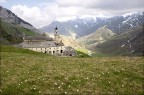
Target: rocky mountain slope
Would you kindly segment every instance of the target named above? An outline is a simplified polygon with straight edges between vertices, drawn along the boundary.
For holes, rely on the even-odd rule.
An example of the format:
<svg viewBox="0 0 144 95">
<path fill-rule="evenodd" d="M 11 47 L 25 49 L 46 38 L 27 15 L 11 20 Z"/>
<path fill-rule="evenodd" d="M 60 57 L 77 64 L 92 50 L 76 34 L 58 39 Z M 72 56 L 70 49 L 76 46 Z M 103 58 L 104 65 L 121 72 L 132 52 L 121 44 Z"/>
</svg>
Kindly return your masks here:
<svg viewBox="0 0 144 95">
<path fill-rule="evenodd" d="M 71 19 L 66 21 L 53 21 L 50 25 L 40 28 L 41 31 L 45 32 L 49 32 L 49 33 L 53 32 L 53 28 L 56 26 L 58 26 L 61 32 L 61 34 L 69 36 L 68 35 L 76 34 L 72 36 L 74 36 L 74 38 L 77 38 L 88 35 L 94 32 L 98 29 L 104 26 L 107 26 L 108 28 L 109 29 L 115 33 L 118 33 L 127 31 L 127 30 L 132 28 L 134 27 L 141 26 L 144 22 L 144 12 L 135 12 L 137 13 L 133 13 L 122 16 L 108 17 L 110 18 L 100 17 L 76 17 L 75 19 Z"/>
</svg>

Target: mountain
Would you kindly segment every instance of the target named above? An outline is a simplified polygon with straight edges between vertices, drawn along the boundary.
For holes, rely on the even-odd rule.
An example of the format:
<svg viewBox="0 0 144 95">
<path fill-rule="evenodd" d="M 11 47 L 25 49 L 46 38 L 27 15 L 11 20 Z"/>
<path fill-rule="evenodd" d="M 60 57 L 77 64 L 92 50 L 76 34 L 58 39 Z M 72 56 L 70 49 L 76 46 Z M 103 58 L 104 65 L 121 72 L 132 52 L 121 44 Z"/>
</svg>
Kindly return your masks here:
<svg viewBox="0 0 144 95">
<path fill-rule="evenodd" d="M 93 33 L 89 35 L 82 37 L 76 40 L 78 41 L 78 42 L 83 44 L 84 46 L 88 47 L 92 45 L 94 45 L 105 42 L 106 41 L 111 38 L 111 37 L 115 35 L 115 33 L 113 32 L 105 26 L 103 27 L 102 27 L 98 29 Z"/>
<path fill-rule="evenodd" d="M 22 42 L 22 36 L 25 35 L 27 36 L 32 35 L 30 36 L 34 35 L 38 35 L 37 31 L 38 31 L 37 29 L 27 22 L 23 20 L 17 16 L 9 10 L 0 6 L 0 43 L 3 44 L 13 44 Z"/>
<path fill-rule="evenodd" d="M 125 32 L 118 34 L 115 35 L 110 39 L 103 43 L 101 43 L 97 45 L 90 48 L 92 50 L 96 52 L 100 52 L 104 54 L 111 55 L 144 55 L 144 25 L 142 26 L 138 26 L 130 29 Z"/>
<path fill-rule="evenodd" d="M 60 30 L 60 34 L 68 36 L 72 34 L 75 34 L 74 38 L 79 38 L 90 34 L 94 32 L 98 29 L 102 27 L 107 26 L 108 28 L 109 29 L 115 33 L 118 33 L 127 31 L 127 30 L 132 28 L 134 27 L 141 26 L 144 22 L 144 12 L 135 12 L 137 13 L 133 13 L 122 16 L 107 17 L 77 17 L 74 19 L 69 20 L 65 21 L 53 21 L 51 24 L 41 28 L 39 29 L 43 32 L 45 32 L 52 33 L 54 28 L 54 27 L 58 26 L 59 30 Z"/>
</svg>

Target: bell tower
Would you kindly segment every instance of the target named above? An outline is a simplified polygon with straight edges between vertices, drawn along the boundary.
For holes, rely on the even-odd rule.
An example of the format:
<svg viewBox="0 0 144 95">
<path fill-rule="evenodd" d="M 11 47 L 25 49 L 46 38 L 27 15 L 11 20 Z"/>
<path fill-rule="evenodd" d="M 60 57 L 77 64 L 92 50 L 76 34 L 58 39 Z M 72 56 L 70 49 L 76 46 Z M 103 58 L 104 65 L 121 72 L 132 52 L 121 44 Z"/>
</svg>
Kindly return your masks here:
<svg viewBox="0 0 144 95">
<path fill-rule="evenodd" d="M 57 25 L 54 31 L 54 41 L 57 43 L 62 43 L 62 41 L 60 35 L 58 34 L 59 30 L 58 31 Z"/>
<path fill-rule="evenodd" d="M 58 31 L 57 25 L 54 32 L 54 39 L 55 41 L 58 37 L 59 36 L 58 33 L 59 29 Z"/>
</svg>

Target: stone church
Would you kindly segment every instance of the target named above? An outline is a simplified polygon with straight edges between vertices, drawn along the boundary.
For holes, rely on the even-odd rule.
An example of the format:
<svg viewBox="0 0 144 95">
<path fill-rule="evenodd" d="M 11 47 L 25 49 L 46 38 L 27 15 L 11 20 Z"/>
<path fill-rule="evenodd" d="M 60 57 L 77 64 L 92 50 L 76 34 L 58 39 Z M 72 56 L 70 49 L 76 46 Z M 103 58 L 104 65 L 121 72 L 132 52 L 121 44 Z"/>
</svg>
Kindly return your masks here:
<svg viewBox="0 0 144 95">
<path fill-rule="evenodd" d="M 64 45 L 60 36 L 58 33 L 58 29 L 56 26 L 54 33 L 54 38 L 52 38 L 45 34 L 38 36 L 23 36 L 23 42 L 18 45 L 18 46 L 23 48 L 28 49 L 39 52 L 41 52 L 53 55 L 62 56 L 76 56 L 76 50 L 69 46 L 66 46 Z"/>
</svg>

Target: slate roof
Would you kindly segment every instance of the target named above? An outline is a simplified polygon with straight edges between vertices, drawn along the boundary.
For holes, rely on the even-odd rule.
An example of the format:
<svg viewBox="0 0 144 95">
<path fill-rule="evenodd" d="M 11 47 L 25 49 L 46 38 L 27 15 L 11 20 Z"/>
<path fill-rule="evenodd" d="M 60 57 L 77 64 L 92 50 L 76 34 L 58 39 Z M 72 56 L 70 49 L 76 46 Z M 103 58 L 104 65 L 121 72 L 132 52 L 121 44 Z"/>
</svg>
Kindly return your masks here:
<svg viewBox="0 0 144 95">
<path fill-rule="evenodd" d="M 63 46 L 63 44 L 57 44 L 53 41 L 45 41 L 43 42 L 33 42 L 35 43 L 31 42 L 31 43 L 24 42 L 18 45 L 19 47 L 26 48 L 43 48 L 52 47 Z"/>
<path fill-rule="evenodd" d="M 52 41 L 54 40 L 50 37 L 40 36 L 27 36 L 26 35 L 25 40 L 43 40 L 48 41 Z"/>
<path fill-rule="evenodd" d="M 68 47 L 65 47 L 65 51 L 75 51 L 75 49 L 70 46 L 66 46 Z"/>
</svg>

